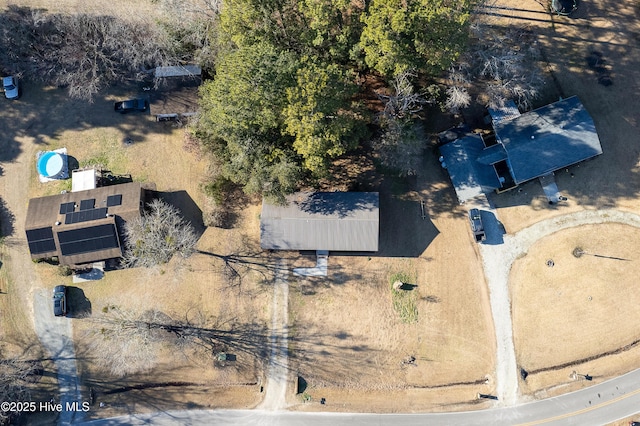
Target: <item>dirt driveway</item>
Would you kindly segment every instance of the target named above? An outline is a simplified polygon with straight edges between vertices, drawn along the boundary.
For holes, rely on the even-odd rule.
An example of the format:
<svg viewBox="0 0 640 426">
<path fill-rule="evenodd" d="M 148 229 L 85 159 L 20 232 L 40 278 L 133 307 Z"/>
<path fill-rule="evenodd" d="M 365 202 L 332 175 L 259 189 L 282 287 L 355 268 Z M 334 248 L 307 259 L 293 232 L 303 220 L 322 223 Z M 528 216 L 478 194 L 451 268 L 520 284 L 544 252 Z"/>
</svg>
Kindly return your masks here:
<svg viewBox="0 0 640 426">
<path fill-rule="evenodd" d="M 59 423 L 65 425 L 82 421 L 84 416 L 82 411 L 67 411 L 66 408 L 76 401 L 81 407 L 83 402 L 78 374 L 71 321 L 69 318 L 53 316 L 51 296 L 45 289 L 39 289 L 34 296 L 34 315 L 35 329 L 41 343 L 51 355 L 56 367 L 60 393 L 57 402 L 62 404 L 63 410 L 60 414 Z"/>
</svg>

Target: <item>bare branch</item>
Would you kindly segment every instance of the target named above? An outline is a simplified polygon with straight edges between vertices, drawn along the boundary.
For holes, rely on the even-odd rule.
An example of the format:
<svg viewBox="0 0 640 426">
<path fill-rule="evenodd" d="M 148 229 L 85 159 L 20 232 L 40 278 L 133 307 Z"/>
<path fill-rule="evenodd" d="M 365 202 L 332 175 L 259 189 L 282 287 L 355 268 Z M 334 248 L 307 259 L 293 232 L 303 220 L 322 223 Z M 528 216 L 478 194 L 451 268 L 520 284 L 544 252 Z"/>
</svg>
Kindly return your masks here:
<svg viewBox="0 0 640 426">
<path fill-rule="evenodd" d="M 198 238 L 192 225 L 183 219 L 178 209 L 157 198 L 148 205 L 148 211 L 142 216 L 126 223 L 124 229 L 126 248 L 122 263 L 126 267 L 134 267 L 139 266 L 150 267 L 168 262 L 176 253 L 186 258 L 194 253 Z"/>
<path fill-rule="evenodd" d="M 392 85 L 394 93 L 391 95 L 378 94 L 379 99 L 386 103 L 382 116 L 386 119 L 401 119 L 410 118 L 419 112 L 422 111 L 424 104 L 428 103 L 423 95 L 414 92 L 414 87 L 410 79 L 418 77 L 416 73 L 411 71 L 404 71 L 393 78 Z"/>
</svg>

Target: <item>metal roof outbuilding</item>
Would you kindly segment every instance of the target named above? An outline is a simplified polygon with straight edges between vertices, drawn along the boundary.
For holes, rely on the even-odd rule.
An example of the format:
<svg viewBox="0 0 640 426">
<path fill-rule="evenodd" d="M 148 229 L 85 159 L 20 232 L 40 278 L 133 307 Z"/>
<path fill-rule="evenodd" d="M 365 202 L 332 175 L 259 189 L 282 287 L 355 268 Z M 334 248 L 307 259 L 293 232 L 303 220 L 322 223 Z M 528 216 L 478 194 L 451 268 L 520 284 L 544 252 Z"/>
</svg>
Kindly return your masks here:
<svg viewBox="0 0 640 426">
<path fill-rule="evenodd" d="M 287 205 L 281 206 L 263 202 L 260 227 L 261 233 L 261 247 L 265 249 L 288 250 L 313 250 L 378 252 L 379 228 L 379 194 L 375 192 L 301 192 L 287 196 Z"/>
</svg>

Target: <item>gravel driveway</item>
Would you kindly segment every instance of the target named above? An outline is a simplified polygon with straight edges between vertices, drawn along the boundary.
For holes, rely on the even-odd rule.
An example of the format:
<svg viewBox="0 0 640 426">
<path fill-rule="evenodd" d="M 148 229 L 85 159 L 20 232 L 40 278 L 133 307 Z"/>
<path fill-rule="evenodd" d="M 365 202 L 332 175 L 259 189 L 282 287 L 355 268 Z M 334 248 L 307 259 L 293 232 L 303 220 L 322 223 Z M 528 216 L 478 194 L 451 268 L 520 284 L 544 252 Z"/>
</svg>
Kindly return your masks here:
<svg viewBox="0 0 640 426">
<path fill-rule="evenodd" d="M 70 318 L 54 316 L 50 294 L 44 290 L 39 290 L 34 295 L 34 322 L 36 332 L 44 348 L 48 350 L 56 366 L 60 393 L 60 400 L 55 402 L 62 403 L 63 409 L 59 418 L 59 424 L 66 425 L 83 420 L 83 411 L 65 411 L 68 404 L 77 401 L 81 407 L 82 399 L 78 378 L 76 360 L 72 335 L 72 327 Z"/>
<path fill-rule="evenodd" d="M 269 362 L 267 370 L 266 393 L 263 401 L 258 408 L 265 410 L 277 410 L 285 408 L 286 404 L 286 396 L 288 377 L 288 285 L 287 276 L 289 272 L 286 268 L 286 263 L 282 258 L 277 265 L 274 282 L 274 290 L 272 310 L 272 323 L 270 340 L 271 346 L 271 350 Z"/>
<path fill-rule="evenodd" d="M 479 248 L 482 256 L 485 275 L 490 292 L 490 300 L 494 323 L 497 343 L 496 392 L 501 405 L 513 405 L 518 403 L 518 373 L 513 339 L 510 296 L 509 289 L 509 273 L 513 262 L 520 256 L 527 253 L 530 247 L 538 240 L 561 230 L 581 225 L 616 222 L 640 228 L 640 216 L 633 213 L 615 210 L 585 210 L 556 217 L 539 222 L 512 235 L 503 235 L 503 244 L 481 244 Z"/>
</svg>

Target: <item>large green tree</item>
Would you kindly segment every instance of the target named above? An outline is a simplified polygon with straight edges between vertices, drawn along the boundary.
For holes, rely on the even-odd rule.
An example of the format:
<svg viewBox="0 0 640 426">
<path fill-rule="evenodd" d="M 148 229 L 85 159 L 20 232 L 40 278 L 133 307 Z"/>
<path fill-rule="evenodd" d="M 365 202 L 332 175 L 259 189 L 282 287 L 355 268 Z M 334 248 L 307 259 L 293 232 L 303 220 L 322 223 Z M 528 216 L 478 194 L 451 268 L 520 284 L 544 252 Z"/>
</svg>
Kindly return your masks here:
<svg viewBox="0 0 640 426">
<path fill-rule="evenodd" d="M 362 24 L 359 18 L 363 10 L 364 4 L 350 0 L 298 0 L 298 7 L 304 23 L 302 34 L 306 52 L 342 64 L 348 63 L 359 40 L 362 29 Z"/>
<path fill-rule="evenodd" d="M 436 74 L 447 68 L 463 50 L 467 37 L 467 25 L 473 0 L 371 0 L 367 12 L 361 17 L 364 25 L 361 37 L 361 47 L 364 53 L 366 64 L 383 75 L 390 77 L 412 69 L 416 69 L 426 74 Z"/>
<path fill-rule="evenodd" d="M 364 113 L 355 101 L 360 95 L 362 74 L 375 70 L 389 78 L 413 70 L 423 74 L 435 74 L 447 68 L 464 46 L 471 0 L 367 0 L 359 2 L 351 0 L 224 0 L 219 17 L 217 46 L 222 55 L 216 61 L 214 81 L 204 84 L 201 93 L 201 110 L 197 133 L 214 152 L 223 165 L 223 177 L 243 185 L 246 192 L 263 194 L 282 200 L 284 195 L 297 189 L 303 178 L 325 176 L 333 159 L 357 147 L 367 132 L 367 126 L 372 120 L 372 112 Z M 392 142 L 402 138 L 389 138 Z"/>
<path fill-rule="evenodd" d="M 304 58 L 304 64 L 297 72 L 297 84 L 287 90 L 288 106 L 284 109 L 286 133 L 294 137 L 293 149 L 304 158 L 304 168 L 318 175 L 323 175 L 329 166 L 329 159 L 337 157 L 358 146 L 358 142 L 366 133 L 366 123 L 356 104 L 352 100 L 358 89 L 343 69 L 336 64 L 319 63 L 315 58 Z"/>
<path fill-rule="evenodd" d="M 225 0 L 220 14 L 221 36 L 221 41 L 226 44 L 231 44 L 240 47 L 266 42 L 281 48 L 297 51 L 301 50 L 301 33 L 304 27 L 295 0 Z"/>
<path fill-rule="evenodd" d="M 245 186 L 245 192 L 270 194 L 276 197 L 294 190 L 300 178 L 299 162 L 291 146 L 293 138 L 282 134 L 283 110 L 287 104 L 286 90 L 294 86 L 298 61 L 290 52 L 278 50 L 269 43 L 262 42 L 240 48 L 225 55 L 217 65 L 215 78 L 201 86 L 201 114 L 196 130 L 199 137 L 223 160 L 225 177 Z"/>
</svg>

